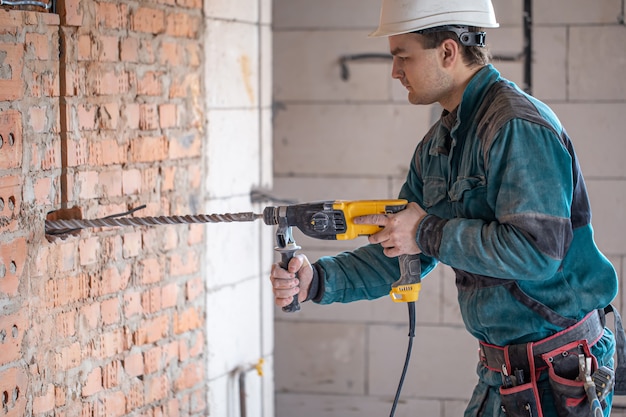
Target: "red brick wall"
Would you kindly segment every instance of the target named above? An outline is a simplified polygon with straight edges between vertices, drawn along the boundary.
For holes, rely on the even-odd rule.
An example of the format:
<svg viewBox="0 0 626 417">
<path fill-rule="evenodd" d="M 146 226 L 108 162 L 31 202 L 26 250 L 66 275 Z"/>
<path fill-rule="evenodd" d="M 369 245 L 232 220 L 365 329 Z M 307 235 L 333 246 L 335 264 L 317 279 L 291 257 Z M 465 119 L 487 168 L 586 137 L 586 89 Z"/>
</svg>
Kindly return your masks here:
<svg viewBox="0 0 626 417">
<path fill-rule="evenodd" d="M 204 349 L 206 345 L 204 285 L 201 278 L 203 226 L 163 226 L 156 228 L 116 228 L 82 231 L 80 235 L 49 241 L 44 236 L 44 221 L 47 211 L 78 205 L 87 218 L 102 217 L 147 203 L 137 216 L 197 213 L 203 201 L 201 156 L 204 118 L 202 74 L 202 0 L 161 0 L 157 2 L 68 0 L 59 2 L 59 15 L 0 7 L 0 271 L 0 416 L 40 415 L 45 416 L 182 416 L 207 414 Z"/>
</svg>

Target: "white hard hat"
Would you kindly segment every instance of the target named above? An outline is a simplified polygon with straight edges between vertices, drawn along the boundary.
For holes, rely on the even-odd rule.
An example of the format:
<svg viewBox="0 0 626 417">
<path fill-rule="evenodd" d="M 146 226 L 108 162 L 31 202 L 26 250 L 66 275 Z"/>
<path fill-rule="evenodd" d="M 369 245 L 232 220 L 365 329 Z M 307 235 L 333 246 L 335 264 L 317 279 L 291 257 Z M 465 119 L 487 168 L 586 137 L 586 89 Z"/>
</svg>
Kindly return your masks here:
<svg viewBox="0 0 626 417">
<path fill-rule="evenodd" d="M 494 10 L 490 0 L 383 0 L 380 17 L 379 27 L 368 36 L 375 37 L 390 36 L 417 31 L 440 26 L 453 25 L 460 25 L 487 28 L 494 28 L 500 26 L 496 21 Z"/>
</svg>

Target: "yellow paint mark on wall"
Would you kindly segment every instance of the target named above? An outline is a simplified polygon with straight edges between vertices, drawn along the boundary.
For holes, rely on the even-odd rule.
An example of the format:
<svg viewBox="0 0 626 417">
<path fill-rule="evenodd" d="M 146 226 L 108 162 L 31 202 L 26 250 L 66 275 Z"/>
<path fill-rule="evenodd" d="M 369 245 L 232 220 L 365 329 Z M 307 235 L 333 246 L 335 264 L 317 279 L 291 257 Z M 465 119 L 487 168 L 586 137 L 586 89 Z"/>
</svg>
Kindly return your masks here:
<svg viewBox="0 0 626 417">
<path fill-rule="evenodd" d="M 251 103 L 254 103 L 254 92 L 252 84 L 252 73 L 251 69 L 250 60 L 247 55 L 242 55 L 239 59 L 240 66 L 241 68 L 244 87 L 249 98 Z"/>
</svg>

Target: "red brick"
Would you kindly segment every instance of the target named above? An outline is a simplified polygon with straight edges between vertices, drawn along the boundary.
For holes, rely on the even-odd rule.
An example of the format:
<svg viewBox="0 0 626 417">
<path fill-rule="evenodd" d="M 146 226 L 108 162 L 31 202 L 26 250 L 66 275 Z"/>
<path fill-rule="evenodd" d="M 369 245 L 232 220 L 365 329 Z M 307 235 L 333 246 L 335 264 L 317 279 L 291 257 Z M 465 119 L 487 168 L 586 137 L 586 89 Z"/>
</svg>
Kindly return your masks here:
<svg viewBox="0 0 626 417">
<path fill-rule="evenodd" d="M 159 53 L 159 63 L 163 65 L 177 66 L 181 66 L 183 62 L 182 56 L 182 52 L 180 48 L 179 43 L 175 42 L 163 41 L 160 48 Z"/>
<path fill-rule="evenodd" d="M 203 333 L 199 332 L 198 331 L 195 335 L 195 343 L 190 347 L 189 351 L 189 355 L 192 357 L 196 357 L 200 355 L 204 352 L 204 338 Z"/>
<path fill-rule="evenodd" d="M 166 138 L 161 136 L 162 137 L 139 137 L 130 141 L 130 154 L 132 162 L 148 162 L 161 161 L 167 159 L 168 155 L 168 142 Z"/>
<path fill-rule="evenodd" d="M 124 294 L 124 314 L 127 319 L 132 318 L 132 317 L 143 313 L 141 302 L 141 292 L 134 292 L 128 293 L 128 292 Z"/>
<path fill-rule="evenodd" d="M 163 11 L 152 8 L 144 7 L 140 7 L 131 15 L 132 23 L 132 29 L 139 32 L 143 32 L 155 34 L 159 34 L 165 32 L 165 15 Z"/>
<path fill-rule="evenodd" d="M 22 188 L 21 177 L 11 176 L 0 177 L 0 218 L 6 221 L 0 222 L 0 231 L 14 231 L 18 225 L 18 216 L 21 210 L 22 202 Z M 0 293 L 2 290 L 2 285 L 0 282 Z"/>
<path fill-rule="evenodd" d="M 157 346 L 149 349 L 144 354 L 144 374 L 149 374 L 154 373 L 163 368 L 162 359 L 163 353 L 161 347 Z"/>
<path fill-rule="evenodd" d="M 0 393 L 7 393 L 12 398 L 16 398 L 15 403 L 9 403 L 3 412 L 8 416 L 20 416 L 27 415 L 25 408 L 27 403 L 27 399 L 29 395 L 29 389 L 28 376 L 25 369 L 21 367 L 11 367 L 0 371 Z M 33 412 L 35 412 L 35 405 L 40 405 L 33 400 Z M 41 411 L 38 407 L 37 411 Z"/>
<path fill-rule="evenodd" d="M 92 59 L 92 50 L 95 46 L 90 34 L 78 35 L 77 52 L 79 61 L 84 61 Z"/>
<path fill-rule="evenodd" d="M 0 169 L 8 169 L 21 167 L 22 162 L 22 128 L 21 113 L 15 110 L 0 111 Z"/>
<path fill-rule="evenodd" d="M 176 37 L 197 38 L 202 22 L 201 16 L 192 16 L 186 13 L 183 12 L 179 13 L 169 13 L 167 19 L 166 34 Z"/>
<path fill-rule="evenodd" d="M 99 325 L 100 321 L 100 304 L 95 302 L 93 303 L 84 304 L 80 308 L 80 312 L 81 322 L 87 325 L 87 330 L 92 330 L 96 329 Z"/>
<path fill-rule="evenodd" d="M 137 93 L 139 95 L 158 96 L 162 94 L 162 74 L 156 72 L 150 71 L 145 73 L 142 77 L 138 78 Z"/>
<path fill-rule="evenodd" d="M 125 290 L 129 285 L 132 269 L 130 265 L 124 265 L 122 266 L 112 266 L 105 269 L 102 273 L 102 281 L 100 287 L 100 293 L 97 295 L 105 295 L 114 294 Z"/>
<path fill-rule="evenodd" d="M 56 202 L 56 190 L 51 178 L 41 178 L 36 180 L 33 187 L 35 195 L 35 203 L 42 205 L 48 205 Z"/>
<path fill-rule="evenodd" d="M 134 379 L 130 381 L 130 389 L 127 395 L 126 406 L 126 412 L 129 413 L 134 410 L 143 407 L 144 403 L 144 386 L 142 382 L 138 379 Z"/>
<path fill-rule="evenodd" d="M 40 414 L 48 412 L 54 409 L 55 403 L 55 390 L 53 384 L 48 384 L 45 392 L 41 395 L 36 395 L 33 399 L 33 403 L 32 407 L 33 411 L 33 414 Z"/>
<path fill-rule="evenodd" d="M 120 59 L 124 62 L 130 62 L 135 63 L 139 61 L 139 39 L 132 37 L 127 37 L 120 40 Z"/>
<path fill-rule="evenodd" d="M 125 233 L 123 237 L 123 254 L 124 258 L 129 258 L 136 257 L 140 252 L 142 248 L 142 235 L 140 231 Z"/>
<path fill-rule="evenodd" d="M 30 33 L 25 33 L 25 41 L 27 52 L 32 52 L 35 59 L 42 60 L 49 60 L 50 56 L 50 50 L 49 46 L 50 40 L 48 36 L 44 34 Z"/>
<path fill-rule="evenodd" d="M 181 391 L 189 389 L 201 384 L 204 378 L 204 366 L 200 363 L 191 363 L 184 367 L 180 375 L 176 380 L 174 384 L 176 391 Z"/>
<path fill-rule="evenodd" d="M 9 315 L 0 315 L 0 366 L 20 359 L 23 339 L 26 331 L 29 327 L 28 323 L 29 323 L 27 314 L 25 310 L 22 310 L 17 313 Z"/>
<path fill-rule="evenodd" d="M 61 407 L 65 405 L 66 403 L 67 394 L 67 390 L 65 386 L 55 386 L 55 407 Z"/>
<path fill-rule="evenodd" d="M 176 312 L 174 316 L 174 334 L 181 334 L 192 330 L 201 328 L 203 321 L 202 317 L 199 311 L 195 307 L 191 307 L 181 312 Z"/>
<path fill-rule="evenodd" d="M 123 195 L 135 195 L 141 193 L 143 187 L 142 178 L 142 174 L 140 170 L 136 169 L 128 169 L 123 171 L 122 182 L 122 189 Z"/>
<path fill-rule="evenodd" d="M 123 362 L 124 369 L 128 377 L 133 377 L 143 375 L 144 371 L 144 366 L 143 355 L 140 353 L 129 353 L 125 358 Z"/>
<path fill-rule="evenodd" d="M 120 304 L 118 298 L 112 298 L 101 302 L 101 312 L 102 322 L 105 326 L 120 322 Z"/>
<path fill-rule="evenodd" d="M 81 240 L 79 244 L 79 253 L 80 265 L 84 266 L 96 263 L 99 259 L 100 247 L 100 240 L 96 237 L 92 237 Z"/>
<path fill-rule="evenodd" d="M 90 131 L 96 129 L 96 116 L 98 109 L 98 107 L 94 105 L 84 104 L 77 106 L 76 112 L 77 110 L 78 125 L 79 129 L 85 131 Z"/>
<path fill-rule="evenodd" d="M 159 106 L 159 124 L 161 128 L 169 128 L 178 126 L 177 115 L 177 105 L 169 103 L 170 104 L 163 104 Z"/>
<path fill-rule="evenodd" d="M 140 111 L 140 105 L 136 103 L 130 103 L 132 104 L 127 104 L 122 113 L 125 118 L 125 124 L 122 126 L 128 129 L 139 129 Z"/>
<path fill-rule="evenodd" d="M 161 289 L 161 304 L 162 308 L 167 308 L 176 307 L 178 298 L 179 287 L 177 283 L 173 283 L 167 285 Z"/>
<path fill-rule="evenodd" d="M 102 371 L 100 367 L 95 367 L 87 376 L 86 380 L 82 388 L 82 396 L 85 397 L 91 396 L 97 393 L 102 391 Z"/>
<path fill-rule="evenodd" d="M 124 4 L 114 3 L 100 2 L 96 3 L 97 11 L 97 22 L 99 26 L 111 29 L 123 29 L 127 28 L 128 22 L 128 5 Z"/>
<path fill-rule="evenodd" d="M 102 333 L 99 338 L 99 344 L 95 348 L 94 352 L 96 357 L 102 359 L 110 358 L 124 351 L 125 349 L 125 341 L 123 332 L 120 328 L 112 331 Z"/>
<path fill-rule="evenodd" d="M 67 312 L 60 313 L 55 317 L 56 323 L 56 336 L 62 338 L 67 338 L 76 334 L 76 317 L 77 315 L 76 310 L 71 310 Z"/>
<path fill-rule="evenodd" d="M 60 347 L 56 349 L 56 365 L 55 369 L 58 371 L 66 371 L 73 368 L 77 367 L 81 362 L 82 358 L 81 353 L 81 348 L 79 342 L 75 342 L 68 346 Z"/>
<path fill-rule="evenodd" d="M 153 130 L 159 128 L 159 115 L 157 111 L 157 106 L 153 104 L 144 104 L 140 106 L 140 113 L 139 128 L 142 130 Z"/>
<path fill-rule="evenodd" d="M 171 191 L 175 189 L 175 184 L 177 168 L 176 166 L 170 166 L 161 168 L 162 174 L 161 191 L 165 192 L 166 191 Z"/>
<path fill-rule="evenodd" d="M 99 60 L 102 62 L 114 62 L 119 61 L 120 51 L 119 42 L 119 38 L 116 36 L 99 36 Z"/>
<path fill-rule="evenodd" d="M 82 172 L 77 173 L 76 178 L 76 182 L 79 187 L 80 192 L 79 193 L 80 198 L 85 199 L 90 199 L 95 198 L 99 196 L 97 189 L 98 183 L 98 172 L 92 171 Z"/>
<path fill-rule="evenodd" d="M 0 55 L 4 55 L 2 65 L 10 69 L 11 79 L 0 78 L 0 101 L 9 101 L 19 99 L 23 96 L 23 90 L 24 86 L 22 77 L 21 77 L 24 61 L 24 49 L 23 44 L 12 44 L 0 43 Z"/>
<path fill-rule="evenodd" d="M 170 267 L 170 274 L 173 276 L 177 276 L 188 275 L 199 271 L 199 259 L 197 253 L 194 251 L 188 251 L 182 254 L 173 254 L 171 258 Z"/>
<path fill-rule="evenodd" d="M 204 281 L 199 278 L 193 278 L 187 281 L 185 288 L 186 292 L 186 298 L 188 301 L 192 301 L 203 294 L 204 294 Z"/>
<path fill-rule="evenodd" d="M 111 362 L 104 366 L 103 371 L 103 388 L 108 389 L 118 386 L 120 383 L 120 371 L 121 365 L 120 361 L 115 360 Z"/>
<path fill-rule="evenodd" d="M 99 108 L 98 115 L 99 128 L 106 130 L 116 130 L 119 124 L 120 111 L 119 110 L 119 104 L 116 102 L 113 102 L 104 104 Z"/>
<path fill-rule="evenodd" d="M 60 16 L 60 21 L 62 25 L 67 26 L 81 26 L 83 21 L 83 7 L 80 3 L 84 0 L 59 0 L 57 3 L 57 10 Z"/>
<path fill-rule="evenodd" d="M 31 107 L 28 112 L 29 118 L 29 125 L 32 130 L 36 133 L 40 133 L 44 132 L 48 130 L 50 125 L 47 112 L 48 107 Z"/>
<path fill-rule="evenodd" d="M 161 308 L 162 303 L 161 296 L 161 287 L 154 287 L 142 293 L 142 307 L 145 312 L 149 313 L 153 313 L 158 312 Z"/>
<path fill-rule="evenodd" d="M 110 169 L 99 173 L 99 184 L 102 189 L 102 193 L 108 197 L 117 197 L 122 196 L 122 180 L 123 172 L 120 166 L 114 169 Z"/>
<path fill-rule="evenodd" d="M 125 414 L 126 406 L 126 394 L 121 391 L 114 391 L 112 392 L 107 392 L 104 397 L 104 403 L 105 415 L 108 417 L 120 417 Z"/>
<path fill-rule="evenodd" d="M 163 315 L 142 321 L 142 326 L 133 334 L 134 343 L 138 345 L 149 344 L 154 343 L 168 336 L 170 325 L 170 321 L 168 316 Z"/>
<path fill-rule="evenodd" d="M 4 242 L 0 246 L 0 294 L 5 294 L 9 296 L 16 296 L 24 266 L 28 257 L 27 243 L 25 238 L 18 238 L 12 241 Z"/>
<path fill-rule="evenodd" d="M 146 390 L 146 400 L 147 404 L 148 404 L 162 400 L 167 397 L 168 393 L 170 390 L 170 384 L 168 379 L 166 375 L 159 375 L 149 378 L 147 378 L 145 382 Z"/>
</svg>

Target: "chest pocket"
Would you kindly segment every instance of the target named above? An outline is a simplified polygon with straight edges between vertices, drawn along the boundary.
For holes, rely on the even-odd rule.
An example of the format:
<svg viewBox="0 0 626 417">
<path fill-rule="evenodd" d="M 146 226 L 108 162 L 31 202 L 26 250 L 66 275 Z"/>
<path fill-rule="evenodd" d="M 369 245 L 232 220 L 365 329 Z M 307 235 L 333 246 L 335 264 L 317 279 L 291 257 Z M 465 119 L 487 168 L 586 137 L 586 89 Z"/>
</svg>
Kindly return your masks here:
<svg viewBox="0 0 626 417">
<path fill-rule="evenodd" d="M 487 184 L 484 176 L 472 176 L 470 177 L 460 177 L 452 185 L 448 194 L 456 216 L 468 218 L 479 218 L 483 219 L 492 217 L 493 211 L 487 202 Z"/>
<path fill-rule="evenodd" d="M 430 176 L 424 178 L 423 195 L 423 202 L 426 208 L 431 208 L 443 201 L 447 201 L 447 190 L 445 178 L 441 177 Z"/>
</svg>

